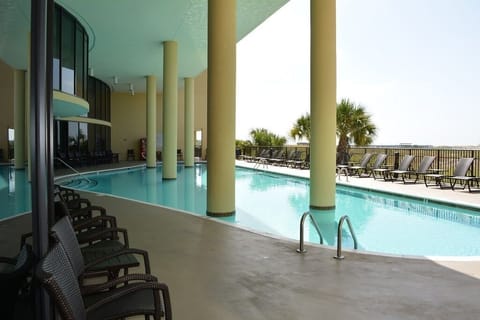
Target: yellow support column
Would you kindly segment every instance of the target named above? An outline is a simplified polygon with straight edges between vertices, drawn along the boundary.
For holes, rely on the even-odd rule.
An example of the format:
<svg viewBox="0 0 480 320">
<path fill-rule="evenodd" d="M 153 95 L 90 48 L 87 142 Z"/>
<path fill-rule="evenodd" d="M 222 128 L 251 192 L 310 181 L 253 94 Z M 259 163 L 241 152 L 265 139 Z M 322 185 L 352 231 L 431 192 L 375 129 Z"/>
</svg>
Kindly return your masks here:
<svg viewBox="0 0 480 320">
<path fill-rule="evenodd" d="M 226 216 L 235 214 L 235 99 L 236 57 L 236 0 L 208 0 L 208 76 L 207 121 L 208 130 L 207 137 L 208 144 L 207 159 L 207 215 L 214 216 Z"/>
<path fill-rule="evenodd" d="M 194 78 L 185 78 L 184 83 L 185 91 L 185 95 L 184 102 L 185 100 L 184 121 L 184 149 L 184 163 L 185 167 L 192 167 L 194 164 Z"/>
<path fill-rule="evenodd" d="M 157 115 L 156 94 L 156 77 L 152 75 L 146 76 L 146 91 L 147 117 L 146 121 L 147 131 L 147 142 L 146 151 L 147 155 L 146 164 L 147 168 L 156 168 L 156 133 L 157 129 L 156 120 Z"/>
<path fill-rule="evenodd" d="M 162 150 L 163 170 L 163 179 L 176 179 L 177 169 L 177 120 L 178 116 L 177 95 L 177 76 L 178 72 L 177 61 L 177 43 L 173 41 L 166 41 L 164 44 L 163 82 L 163 146 Z"/>
<path fill-rule="evenodd" d="M 316 209 L 327 210 L 335 207 L 335 194 L 336 184 L 335 180 L 336 158 L 336 0 L 311 0 L 311 125 L 310 158 L 311 163 L 310 176 L 310 207 Z"/>
<path fill-rule="evenodd" d="M 25 163 L 25 118 L 25 107 L 26 103 L 25 98 L 25 84 L 26 78 L 25 71 L 21 70 L 15 70 L 14 75 L 14 127 L 15 131 L 14 146 L 14 150 L 15 154 L 14 159 L 15 169 L 24 169 Z"/>
</svg>

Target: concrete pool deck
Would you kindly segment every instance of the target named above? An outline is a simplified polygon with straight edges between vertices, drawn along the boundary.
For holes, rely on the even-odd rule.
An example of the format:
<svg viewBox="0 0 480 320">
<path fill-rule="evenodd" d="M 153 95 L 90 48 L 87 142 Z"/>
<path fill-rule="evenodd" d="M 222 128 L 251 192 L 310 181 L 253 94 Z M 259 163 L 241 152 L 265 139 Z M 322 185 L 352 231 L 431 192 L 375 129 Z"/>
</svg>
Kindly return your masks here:
<svg viewBox="0 0 480 320">
<path fill-rule="evenodd" d="M 145 249 L 149 251 L 153 274 L 170 286 L 174 319 L 390 319 L 478 319 L 480 314 L 478 295 L 480 291 L 480 261 L 476 259 L 460 259 L 439 261 L 361 254 L 348 251 L 344 252 L 345 260 L 341 261 L 332 258 L 335 254 L 334 249 L 307 244 L 307 254 L 299 254 L 295 252 L 299 242 L 266 236 L 217 222 L 213 220 L 154 206 L 97 194 L 82 193 L 94 203 L 106 207 L 109 214 L 117 216 L 119 225 L 128 229 L 131 246 Z M 479 203 L 480 195 L 459 191 L 427 189 L 424 185 L 407 185 L 363 179 L 350 178 L 348 183 L 352 185 L 358 184 L 367 188 L 379 187 L 390 188 L 403 192 L 403 187 L 415 189 L 414 194 L 419 195 L 421 187 L 436 196 L 455 197 L 461 202 Z M 7 236 L 11 239 L 16 239 L 14 234 L 29 228 L 29 216 L 23 216 L 0 224 L 0 235 L 2 247 Z M 267 170 L 293 170 L 279 167 L 271 167 Z M 304 170 L 301 174 L 309 174 Z"/>
</svg>

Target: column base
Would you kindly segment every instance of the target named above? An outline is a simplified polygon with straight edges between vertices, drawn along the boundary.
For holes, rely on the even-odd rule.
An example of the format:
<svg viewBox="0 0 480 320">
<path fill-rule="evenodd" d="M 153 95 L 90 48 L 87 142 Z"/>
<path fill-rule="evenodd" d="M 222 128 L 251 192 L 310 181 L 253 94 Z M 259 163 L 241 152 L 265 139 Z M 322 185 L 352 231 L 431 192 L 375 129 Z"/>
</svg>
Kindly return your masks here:
<svg viewBox="0 0 480 320">
<path fill-rule="evenodd" d="M 331 206 L 317 206 L 309 205 L 310 209 L 319 210 L 331 210 L 335 209 L 336 206 L 335 205 Z"/>
<path fill-rule="evenodd" d="M 235 213 L 235 211 L 229 212 L 210 212 L 208 211 L 206 212 L 207 216 L 214 217 L 226 217 L 233 216 Z"/>
</svg>

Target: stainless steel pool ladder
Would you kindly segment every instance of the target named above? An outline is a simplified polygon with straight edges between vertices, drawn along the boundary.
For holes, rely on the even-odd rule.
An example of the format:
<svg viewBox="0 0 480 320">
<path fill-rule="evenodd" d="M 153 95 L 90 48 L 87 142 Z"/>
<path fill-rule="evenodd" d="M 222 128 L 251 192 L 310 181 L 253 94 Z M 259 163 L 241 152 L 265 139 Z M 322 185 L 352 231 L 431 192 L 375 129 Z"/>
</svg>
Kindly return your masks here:
<svg viewBox="0 0 480 320">
<path fill-rule="evenodd" d="M 358 245 L 356 236 L 354 232 L 349 218 L 348 215 L 345 215 L 340 218 L 338 225 L 337 240 L 337 255 L 333 258 L 341 260 L 345 258 L 342 254 L 342 226 L 344 221 L 346 220 L 351 234 L 354 242 L 354 249 L 358 249 Z"/>
<path fill-rule="evenodd" d="M 304 247 L 304 223 L 308 215 L 310 217 L 311 221 L 315 228 L 319 236 L 320 240 L 320 244 L 323 244 L 323 237 L 321 233 L 320 229 L 316 221 L 310 212 L 306 211 L 302 216 L 300 222 L 300 242 L 299 247 L 296 251 L 299 253 L 305 253 L 306 251 Z"/>
</svg>

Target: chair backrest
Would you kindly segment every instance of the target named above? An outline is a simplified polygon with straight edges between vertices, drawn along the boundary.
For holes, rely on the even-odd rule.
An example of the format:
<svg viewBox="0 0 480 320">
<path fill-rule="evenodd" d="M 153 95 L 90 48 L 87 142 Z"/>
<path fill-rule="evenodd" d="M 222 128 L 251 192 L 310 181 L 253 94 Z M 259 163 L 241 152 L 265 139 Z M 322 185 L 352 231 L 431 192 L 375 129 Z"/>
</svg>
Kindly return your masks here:
<svg viewBox="0 0 480 320">
<path fill-rule="evenodd" d="M 270 158 L 275 159 L 281 158 L 282 156 L 282 154 L 283 150 L 279 149 L 277 150 L 273 150 L 271 154 Z"/>
<path fill-rule="evenodd" d="M 366 167 L 368 164 L 373 155 L 372 153 L 365 153 L 362 158 L 359 165 L 361 167 Z"/>
<path fill-rule="evenodd" d="M 69 260 L 62 246 L 57 242 L 39 262 L 35 272 L 35 276 L 46 289 L 54 302 L 63 320 L 64 319 L 69 319 L 82 320 L 86 319 L 86 313 L 77 278 L 73 270 Z"/>
<path fill-rule="evenodd" d="M 427 173 L 428 170 L 432 164 L 435 159 L 435 156 L 424 156 L 421 161 L 417 170 L 416 173 L 424 174 Z"/>
<path fill-rule="evenodd" d="M 469 168 L 473 162 L 474 158 L 460 158 L 457 163 L 454 171 L 453 176 L 465 176 Z"/>
<path fill-rule="evenodd" d="M 349 152 L 337 152 L 336 155 L 336 164 L 339 165 L 344 165 L 348 164 L 348 163 L 350 159 L 350 155 L 347 153 Z"/>
<path fill-rule="evenodd" d="M 402 160 L 399 165 L 398 170 L 405 171 L 409 168 L 415 156 L 413 155 L 405 155 L 402 159 Z"/>
<path fill-rule="evenodd" d="M 296 151 L 294 160 L 298 161 L 301 160 L 302 160 L 303 154 L 303 152 L 301 151 Z"/>
<path fill-rule="evenodd" d="M 290 150 L 287 154 L 286 159 L 289 160 L 293 159 L 293 158 L 295 154 L 296 150 Z"/>
<path fill-rule="evenodd" d="M 54 233 L 53 235 L 64 249 L 67 256 L 69 260 L 73 270 L 77 278 L 83 274 L 85 269 L 85 266 L 82 253 L 74 230 L 67 215 L 59 220 L 53 225 L 51 229 Z"/>
<path fill-rule="evenodd" d="M 375 161 L 373 167 L 372 165 L 372 169 L 376 169 L 380 167 L 384 162 L 387 156 L 386 154 L 378 154 Z"/>
</svg>

